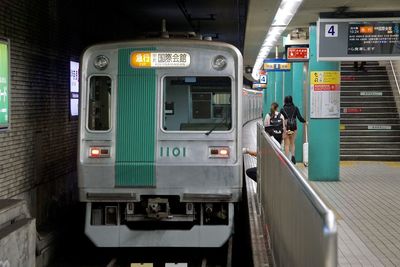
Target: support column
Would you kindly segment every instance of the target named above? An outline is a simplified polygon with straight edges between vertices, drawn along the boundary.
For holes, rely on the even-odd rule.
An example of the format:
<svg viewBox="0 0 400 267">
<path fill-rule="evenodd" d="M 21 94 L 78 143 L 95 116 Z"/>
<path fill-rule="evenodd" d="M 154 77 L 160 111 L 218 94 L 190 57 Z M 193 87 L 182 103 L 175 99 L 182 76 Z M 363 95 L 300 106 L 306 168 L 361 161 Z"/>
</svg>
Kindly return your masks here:
<svg viewBox="0 0 400 267">
<path fill-rule="evenodd" d="M 303 106 L 303 63 L 293 63 L 292 66 L 291 76 L 292 86 L 292 90 L 291 94 L 285 94 L 288 95 L 292 95 L 293 100 L 294 104 L 298 107 L 303 117 L 305 117 Z M 299 162 L 303 161 L 303 145 L 304 141 L 303 132 L 303 123 L 298 123 L 298 129 L 295 144 L 296 149 L 295 154 L 296 160 Z"/>
<path fill-rule="evenodd" d="M 280 105 L 278 106 L 282 106 L 283 88 L 283 72 L 279 72 L 281 71 L 275 73 L 275 97 L 273 101 L 274 102 L 276 102 Z"/>
<path fill-rule="evenodd" d="M 309 157 L 308 176 L 309 180 L 318 181 L 339 181 L 340 153 L 340 143 L 339 118 L 330 119 L 320 118 L 310 118 L 308 127 L 309 133 Z M 309 76 L 312 71 L 339 71 L 340 69 L 339 62 L 329 62 L 317 61 L 317 40 L 316 26 L 310 26 L 310 47 Z M 311 105 L 309 109 L 311 112 Z M 312 104 L 310 99 L 310 105 Z"/>
<path fill-rule="evenodd" d="M 272 102 L 274 102 L 275 96 L 275 72 L 268 72 L 268 78 L 267 89 L 265 90 L 263 107 L 263 119 L 265 119 L 266 114 L 270 111 L 270 107 Z"/>
<path fill-rule="evenodd" d="M 283 101 L 284 97 L 289 95 L 293 95 L 293 74 L 294 68 L 293 70 L 294 65 L 292 62 L 292 67 L 290 71 L 286 72 L 283 72 L 284 79 L 283 90 L 283 96 L 281 102 L 278 103 L 281 105 L 282 108 L 284 102 Z"/>
</svg>

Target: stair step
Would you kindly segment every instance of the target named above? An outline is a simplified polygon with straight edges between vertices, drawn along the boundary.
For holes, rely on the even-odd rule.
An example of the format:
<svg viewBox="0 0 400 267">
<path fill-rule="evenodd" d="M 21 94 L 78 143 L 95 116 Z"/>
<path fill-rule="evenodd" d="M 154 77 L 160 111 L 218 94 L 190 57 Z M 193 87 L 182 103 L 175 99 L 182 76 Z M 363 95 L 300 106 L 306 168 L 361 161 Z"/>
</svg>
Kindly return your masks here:
<svg viewBox="0 0 400 267">
<path fill-rule="evenodd" d="M 361 148 L 357 149 L 341 149 L 341 154 L 348 155 L 375 155 L 396 155 L 400 156 L 400 149 L 383 149 L 365 148 Z"/>
<path fill-rule="evenodd" d="M 347 116 L 347 118 L 341 117 L 340 119 L 340 123 L 343 124 L 364 124 L 379 125 L 386 124 L 384 125 L 391 124 L 398 124 L 400 121 L 400 119 L 398 118 L 380 118 L 377 120 L 378 119 L 365 118 L 361 118 L 351 117 Z"/>
<path fill-rule="evenodd" d="M 340 157 L 340 159 L 344 161 L 348 160 L 355 161 L 399 161 L 400 159 L 400 155 L 350 155 L 342 154 Z"/>
<path fill-rule="evenodd" d="M 400 142 L 341 142 L 340 145 L 341 148 L 375 148 L 377 149 L 382 148 L 393 148 L 400 149 Z"/>
<path fill-rule="evenodd" d="M 396 103 L 393 101 L 361 101 L 360 98 L 358 102 L 351 102 L 341 101 L 340 105 L 344 108 L 349 107 L 359 108 L 376 107 L 381 107 L 383 108 L 392 107 L 396 108 Z"/>
<path fill-rule="evenodd" d="M 385 66 L 373 65 L 364 65 L 364 69 L 368 72 L 369 70 L 374 71 L 378 70 L 382 70 L 386 71 L 386 67 Z M 342 65 L 341 67 L 341 71 L 348 70 L 357 71 L 354 69 L 354 65 Z M 358 73 L 366 72 L 362 70 L 360 70 L 356 72 L 360 72 Z"/>
<path fill-rule="evenodd" d="M 367 75 L 369 76 L 361 75 L 341 75 L 341 82 L 346 81 L 362 81 L 377 80 L 382 81 L 380 80 L 388 81 L 388 76 L 387 74 L 384 74 L 380 75 Z"/>
<path fill-rule="evenodd" d="M 397 108 L 395 107 L 352 107 L 348 108 L 344 107 L 345 108 L 341 108 L 341 114 L 354 114 L 373 113 L 397 113 Z"/>
<path fill-rule="evenodd" d="M 398 124 L 388 124 L 384 125 L 380 124 L 342 124 L 344 127 L 345 128 L 341 131 L 354 130 L 377 130 L 382 131 L 389 130 L 385 127 L 390 127 L 389 131 L 390 130 L 400 130 L 400 123 Z M 368 129 L 368 127 L 372 128 L 374 129 Z"/>
<path fill-rule="evenodd" d="M 400 136 L 340 136 L 340 141 L 343 142 L 353 143 L 356 142 L 400 142 Z"/>
<path fill-rule="evenodd" d="M 400 136 L 400 130 L 345 130 L 340 132 L 340 136 Z"/>
<path fill-rule="evenodd" d="M 391 97 L 393 100 L 393 93 L 392 91 L 372 90 L 359 90 L 343 91 L 342 89 L 341 94 L 341 98 L 346 97 L 355 97 L 357 96 L 363 98 L 370 98 L 374 99 L 374 97 Z M 367 91 L 369 95 L 365 95 Z"/>
<path fill-rule="evenodd" d="M 341 84 L 341 90 L 344 91 L 361 91 L 359 92 L 368 91 L 392 91 L 392 89 L 390 85 L 377 85 L 373 84 L 359 85 L 353 85 Z"/>
<path fill-rule="evenodd" d="M 349 86 L 385 86 L 390 87 L 390 83 L 388 79 L 384 79 L 386 80 L 361 80 L 363 81 L 357 80 L 354 81 L 350 80 L 343 80 L 341 81 L 341 85 L 342 87 Z"/>
<path fill-rule="evenodd" d="M 368 118 L 371 120 L 376 120 L 380 118 L 399 118 L 399 114 L 397 112 L 395 113 L 376 113 L 378 112 L 372 113 L 368 113 L 364 112 L 366 113 L 343 113 L 341 114 L 341 118 Z"/>
<path fill-rule="evenodd" d="M 368 103 L 369 102 L 375 102 L 390 103 L 394 103 L 394 99 L 393 96 L 362 96 L 358 95 L 354 96 L 343 96 L 343 93 L 345 92 L 341 92 L 341 103 L 360 102 Z"/>
</svg>

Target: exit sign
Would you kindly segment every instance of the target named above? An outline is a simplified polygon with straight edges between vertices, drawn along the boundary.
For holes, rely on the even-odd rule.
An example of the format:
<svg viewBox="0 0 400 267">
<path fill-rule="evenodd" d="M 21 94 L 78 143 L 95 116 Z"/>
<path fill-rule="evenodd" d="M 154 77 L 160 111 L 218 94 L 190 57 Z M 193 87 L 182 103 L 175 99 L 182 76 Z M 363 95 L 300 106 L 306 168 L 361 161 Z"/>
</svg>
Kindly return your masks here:
<svg viewBox="0 0 400 267">
<path fill-rule="evenodd" d="M 309 48 L 307 47 L 287 47 L 286 52 L 286 56 L 288 61 L 308 61 L 309 57 Z"/>
</svg>

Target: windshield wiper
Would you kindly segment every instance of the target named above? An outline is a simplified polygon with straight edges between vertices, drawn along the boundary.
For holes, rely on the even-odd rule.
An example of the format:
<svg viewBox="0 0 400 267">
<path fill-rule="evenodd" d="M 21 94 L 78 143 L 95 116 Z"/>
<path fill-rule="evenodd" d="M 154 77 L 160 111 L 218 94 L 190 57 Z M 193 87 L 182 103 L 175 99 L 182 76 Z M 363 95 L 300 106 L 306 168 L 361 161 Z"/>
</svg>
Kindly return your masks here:
<svg viewBox="0 0 400 267">
<path fill-rule="evenodd" d="M 217 127 L 226 123 L 228 118 L 228 116 L 226 117 L 220 122 L 215 124 L 212 129 L 211 129 L 206 133 L 204 134 L 207 136 L 211 134 Z"/>
</svg>

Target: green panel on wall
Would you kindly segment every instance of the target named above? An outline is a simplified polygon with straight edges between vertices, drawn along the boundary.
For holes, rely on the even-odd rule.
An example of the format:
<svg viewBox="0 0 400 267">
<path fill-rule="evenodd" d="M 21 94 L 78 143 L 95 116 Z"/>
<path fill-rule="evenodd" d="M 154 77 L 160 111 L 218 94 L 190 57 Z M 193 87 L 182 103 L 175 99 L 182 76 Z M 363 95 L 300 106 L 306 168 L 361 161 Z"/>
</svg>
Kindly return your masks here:
<svg viewBox="0 0 400 267">
<path fill-rule="evenodd" d="M 117 118 L 116 161 L 115 168 L 116 186 L 123 187 L 150 187 L 155 186 L 155 135 L 156 113 L 156 69 L 135 69 L 130 66 L 130 54 L 134 51 L 147 51 L 155 49 L 143 48 L 137 48 L 135 49 L 123 49 L 119 50 L 118 82 L 117 99 Z"/>
</svg>

